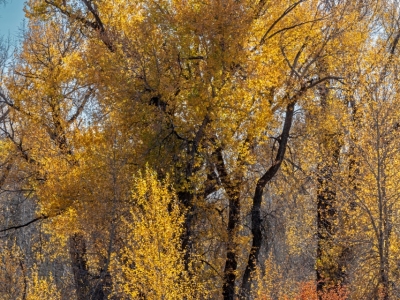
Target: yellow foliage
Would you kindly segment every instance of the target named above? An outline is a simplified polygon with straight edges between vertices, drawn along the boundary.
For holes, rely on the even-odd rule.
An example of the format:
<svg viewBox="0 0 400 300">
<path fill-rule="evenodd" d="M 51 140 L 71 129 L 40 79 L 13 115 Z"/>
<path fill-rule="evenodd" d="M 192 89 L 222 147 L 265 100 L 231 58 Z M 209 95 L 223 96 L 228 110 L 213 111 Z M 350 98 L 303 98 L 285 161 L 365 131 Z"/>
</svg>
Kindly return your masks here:
<svg viewBox="0 0 400 300">
<path fill-rule="evenodd" d="M 282 172 L 271 172 L 278 183 L 265 185 L 274 196 L 260 204 L 262 219 L 268 202 L 279 201 L 311 186 L 298 182 L 294 172 L 304 172 L 309 181 L 322 165 L 331 165 L 337 160 L 337 167 L 332 174 L 332 187 L 340 199 L 353 199 L 359 208 L 346 214 L 348 225 L 358 216 L 357 224 L 340 232 L 342 238 L 361 236 L 372 241 L 371 251 L 378 251 L 376 223 L 386 202 L 394 215 L 400 208 L 397 203 L 399 155 L 398 135 L 392 132 L 400 117 L 396 111 L 398 106 L 396 57 L 385 55 L 388 41 L 398 34 L 390 19 L 396 9 L 380 8 L 382 1 L 341 1 L 163 0 L 137 1 L 28 0 L 26 10 L 29 21 L 21 51 L 15 54 L 15 62 L 2 82 L 10 98 L 4 105 L 10 112 L 2 133 L 8 141 L 0 141 L 1 168 L 10 169 L 37 202 L 37 214 L 47 218 L 45 226 L 50 242 L 45 243 L 46 255 L 52 259 L 67 257 L 65 249 L 70 236 L 79 233 L 85 271 L 98 275 L 86 281 L 95 286 L 111 273 L 114 293 L 130 299 L 144 297 L 150 299 L 187 299 L 207 297 L 204 287 L 211 282 L 205 277 L 214 275 L 210 294 L 221 289 L 228 275 L 234 275 L 233 285 L 237 284 L 246 265 L 253 232 L 250 221 L 253 212 L 252 199 L 259 178 L 283 162 Z M 286 213 L 285 240 L 289 255 L 304 255 L 302 246 L 313 242 L 316 212 L 312 198 L 317 194 L 315 185 L 299 197 L 295 212 Z M 275 284 L 284 280 L 271 257 L 265 265 L 266 273 L 259 281 L 259 296 L 284 297 Z M 30 286 L 31 298 L 58 297 L 51 276 L 46 279 L 34 272 Z M 184 228 L 192 232 L 193 253 L 188 267 L 181 247 Z M 282 127 L 289 128 L 286 137 L 290 146 L 285 155 L 275 158 L 283 137 Z M 315 266 L 335 264 L 339 247 L 325 244 L 334 261 L 320 259 Z M 394 257 L 399 253 L 398 236 L 391 234 L 386 249 Z M 289 103 L 296 112 L 288 125 L 285 110 Z M 371 30 L 375 23 L 383 24 L 378 32 L 388 31 L 383 38 Z M 379 70 L 373 62 L 386 62 L 393 67 Z M 132 180 L 132 174 L 147 164 L 151 166 Z M 345 184 L 348 177 L 355 177 L 357 188 Z M 381 136 L 370 128 L 382 127 L 388 136 Z M 358 109 L 354 116 L 349 107 L 354 101 Z M 235 259 L 233 271 L 223 268 Z M 350 170 L 351 161 L 357 165 L 357 172 Z M 178 193 L 190 195 L 178 200 Z M 323 98 L 322 89 L 331 91 Z M 387 158 L 382 166 L 382 154 Z"/>
<path fill-rule="evenodd" d="M 39 276 L 38 267 L 34 266 L 31 271 L 32 272 L 29 280 L 26 298 L 28 300 L 48 299 L 51 300 L 61 300 L 60 290 L 59 292 L 53 281 L 54 281 L 53 277 L 51 274 L 46 277 Z"/>
<path fill-rule="evenodd" d="M 195 299 L 199 292 L 195 283 L 190 281 L 182 259 L 184 254 L 180 247 L 180 238 L 182 234 L 184 218 L 175 195 L 168 183 L 168 178 L 161 183 L 154 172 L 147 168 L 143 175 L 139 173 L 135 178 L 132 195 L 130 215 L 122 220 L 126 232 L 125 245 L 119 257 L 113 256 L 113 267 L 118 283 L 115 290 L 116 294 L 122 294 L 131 299 L 144 297 L 148 299 Z"/>
</svg>

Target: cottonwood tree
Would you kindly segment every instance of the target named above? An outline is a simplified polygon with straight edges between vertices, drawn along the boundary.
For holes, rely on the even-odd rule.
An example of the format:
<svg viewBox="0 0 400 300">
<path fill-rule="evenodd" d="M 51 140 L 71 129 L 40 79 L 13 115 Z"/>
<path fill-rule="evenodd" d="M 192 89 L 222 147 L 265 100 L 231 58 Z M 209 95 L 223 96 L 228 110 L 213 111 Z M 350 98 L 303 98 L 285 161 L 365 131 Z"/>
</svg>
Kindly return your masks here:
<svg viewBox="0 0 400 300">
<path fill-rule="evenodd" d="M 287 156 L 288 146 L 293 145 L 298 161 L 290 161 L 306 171 L 319 169 L 319 201 L 332 191 L 333 170 L 337 168 L 343 133 L 338 126 L 329 127 L 329 115 L 334 108 L 346 116 L 347 106 L 334 103 L 341 95 L 323 91 L 330 89 L 344 90 L 345 67 L 360 46 L 365 47 L 370 27 L 369 11 L 371 3 L 364 1 L 331 1 L 303 0 L 274 3 L 263 1 L 87 1 L 30 0 L 27 4 L 28 27 L 23 46 L 5 81 L 7 92 L 1 101 L 9 111 L 10 122 L 3 129 L 8 142 L 4 152 L 15 158 L 15 172 L 30 174 L 26 184 L 33 192 L 38 202 L 37 220 L 46 220 L 47 233 L 53 237 L 56 255 L 62 255 L 63 245 L 69 245 L 69 258 L 77 299 L 103 299 L 111 295 L 113 288 L 124 286 L 130 272 L 138 272 L 141 265 L 155 263 L 156 259 L 132 262 L 129 257 L 137 245 L 127 244 L 123 237 L 129 236 L 121 219 L 133 219 L 130 232 L 144 228 L 131 212 L 145 209 L 141 203 L 132 203 L 130 192 L 135 172 L 148 164 L 161 181 L 168 175 L 177 195 L 184 228 L 171 247 L 178 252 L 181 282 L 202 283 L 209 292 L 209 298 L 251 298 L 253 276 L 259 266 L 261 247 L 264 242 L 262 211 L 266 193 L 277 193 L 288 185 L 273 183 L 291 175 L 286 164 L 285 176 L 277 177 Z M 130 264 L 120 261 L 122 272 L 118 275 L 111 270 L 112 258 L 123 250 Z M 321 156 L 303 146 L 311 136 L 310 144 L 321 142 L 324 155 L 330 156 L 324 167 Z M 144 293 L 151 294 L 150 286 L 130 287 L 122 292 L 134 295 Z M 145 220 L 158 220 L 154 210 L 165 212 L 165 207 L 143 210 Z M 319 222 L 323 224 L 328 207 L 319 206 Z M 295 141 L 292 133 L 309 130 L 303 138 Z M 318 116 L 315 122 L 309 119 Z"/>
</svg>

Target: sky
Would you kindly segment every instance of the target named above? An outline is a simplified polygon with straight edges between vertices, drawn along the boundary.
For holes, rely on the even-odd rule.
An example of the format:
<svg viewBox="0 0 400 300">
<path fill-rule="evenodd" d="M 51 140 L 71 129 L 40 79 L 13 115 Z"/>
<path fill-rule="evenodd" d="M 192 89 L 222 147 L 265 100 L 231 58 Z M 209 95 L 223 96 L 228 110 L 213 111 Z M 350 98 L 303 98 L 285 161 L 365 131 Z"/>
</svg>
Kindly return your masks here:
<svg viewBox="0 0 400 300">
<path fill-rule="evenodd" d="M 24 18 L 23 5 L 24 7 L 24 0 L 7 0 L 7 5 L 0 4 L 0 36 L 6 36 L 9 34 L 12 39 L 17 38 L 19 33 L 18 29 L 21 28 L 22 22 Z"/>
</svg>

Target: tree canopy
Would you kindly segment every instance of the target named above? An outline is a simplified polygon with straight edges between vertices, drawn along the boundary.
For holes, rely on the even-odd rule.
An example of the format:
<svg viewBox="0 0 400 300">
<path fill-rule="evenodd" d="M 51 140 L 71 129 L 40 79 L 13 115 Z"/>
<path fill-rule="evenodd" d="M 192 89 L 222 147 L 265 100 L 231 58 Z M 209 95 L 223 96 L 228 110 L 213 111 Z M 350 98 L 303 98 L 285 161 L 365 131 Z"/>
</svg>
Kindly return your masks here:
<svg viewBox="0 0 400 300">
<path fill-rule="evenodd" d="M 282 1 L 216 0 L 135 0 L 27 0 L 25 7 L 27 25 L 21 40 L 21 47 L 12 52 L 5 42 L 0 46 L 0 178 L 1 236 L 0 291 L 5 299 L 242 299 L 400 299 L 399 253 L 400 249 L 400 203 L 398 165 L 400 161 L 399 134 L 400 122 L 398 76 L 400 25 L 400 6 L 397 0 L 286 0 Z"/>
</svg>

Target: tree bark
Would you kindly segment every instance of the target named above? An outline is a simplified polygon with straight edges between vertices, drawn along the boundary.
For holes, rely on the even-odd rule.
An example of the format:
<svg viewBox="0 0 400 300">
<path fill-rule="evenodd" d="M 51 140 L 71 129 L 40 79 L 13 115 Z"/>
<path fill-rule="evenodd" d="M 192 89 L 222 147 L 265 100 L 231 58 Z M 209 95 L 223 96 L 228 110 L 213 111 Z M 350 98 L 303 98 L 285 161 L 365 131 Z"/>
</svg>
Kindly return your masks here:
<svg viewBox="0 0 400 300">
<path fill-rule="evenodd" d="M 192 251 L 192 238 L 191 240 L 192 234 L 192 226 L 193 214 L 194 214 L 192 205 L 193 195 L 190 191 L 182 191 L 177 193 L 180 203 L 182 203 L 187 210 L 185 214 L 184 223 L 184 230 L 181 237 L 181 246 L 184 253 L 184 259 L 185 271 L 189 271 L 190 258 Z"/>
<path fill-rule="evenodd" d="M 321 299 L 325 286 L 335 286 L 344 280 L 344 262 L 341 262 L 345 256 L 346 252 L 346 248 L 342 248 L 338 257 L 332 257 L 330 249 L 334 246 L 334 237 L 336 229 L 335 227 L 337 216 L 336 192 L 332 186 L 333 174 L 337 166 L 339 160 L 341 145 L 337 132 L 332 132 L 323 128 L 320 133 L 322 139 L 323 155 L 327 157 L 327 161 L 318 166 L 318 180 L 317 203 L 317 249 L 316 266 L 317 294 L 319 299 Z M 328 90 L 329 84 L 325 83 L 318 86 L 318 91 L 320 98 L 320 103 L 323 112 L 323 116 L 329 114 L 328 107 Z M 319 73 L 324 75 L 328 72 L 324 60 L 319 63 Z"/>
<path fill-rule="evenodd" d="M 278 171 L 283 161 L 288 141 L 294 113 L 295 101 L 291 101 L 286 108 L 286 114 L 284 124 L 281 135 L 280 135 L 278 152 L 272 165 L 257 182 L 252 205 L 252 226 L 251 230 L 253 236 L 252 245 L 249 256 L 248 261 L 243 278 L 240 295 L 240 299 L 249 299 L 251 288 L 252 274 L 255 270 L 258 260 L 263 238 L 262 233 L 261 205 L 264 189 L 267 183 L 269 183 Z"/>
<path fill-rule="evenodd" d="M 237 240 L 240 222 L 240 198 L 239 179 L 230 178 L 226 169 L 222 153 L 222 148 L 218 147 L 216 151 L 217 162 L 216 167 L 222 184 L 229 200 L 229 207 L 227 233 L 228 235 L 226 257 L 224 271 L 224 277 L 223 294 L 224 300 L 233 300 L 235 297 L 235 284 L 237 276 L 237 267 L 238 263 L 237 252 L 238 245 L 237 244 Z M 243 159 L 239 156 L 239 162 Z"/>
<path fill-rule="evenodd" d="M 239 197 L 235 197 L 229 200 L 229 205 L 228 228 L 227 227 L 228 233 L 227 252 L 225 265 L 224 272 L 224 277 L 223 294 L 224 300 L 233 300 L 235 297 L 235 285 L 237 274 L 237 240 L 236 242 L 237 237 L 238 229 L 240 221 L 240 202 Z"/>
<path fill-rule="evenodd" d="M 317 285 L 317 294 L 320 295 L 323 293 L 324 287 L 328 282 L 326 281 L 333 282 L 335 285 L 340 279 L 333 271 L 332 266 L 325 264 L 326 258 L 329 255 L 327 250 L 332 246 L 332 238 L 334 234 L 334 226 L 336 215 L 335 203 L 336 195 L 335 193 L 329 185 L 332 179 L 332 173 L 331 166 L 326 166 L 320 171 L 320 175 L 318 179 L 319 187 L 317 198 L 317 259 L 316 273 Z"/>
<path fill-rule="evenodd" d="M 77 300 L 85 300 L 89 299 L 90 283 L 88 270 L 87 266 L 86 255 L 86 244 L 83 235 L 79 234 L 75 234 L 70 237 L 69 244 L 69 249 L 71 261 L 75 284 Z"/>
</svg>

